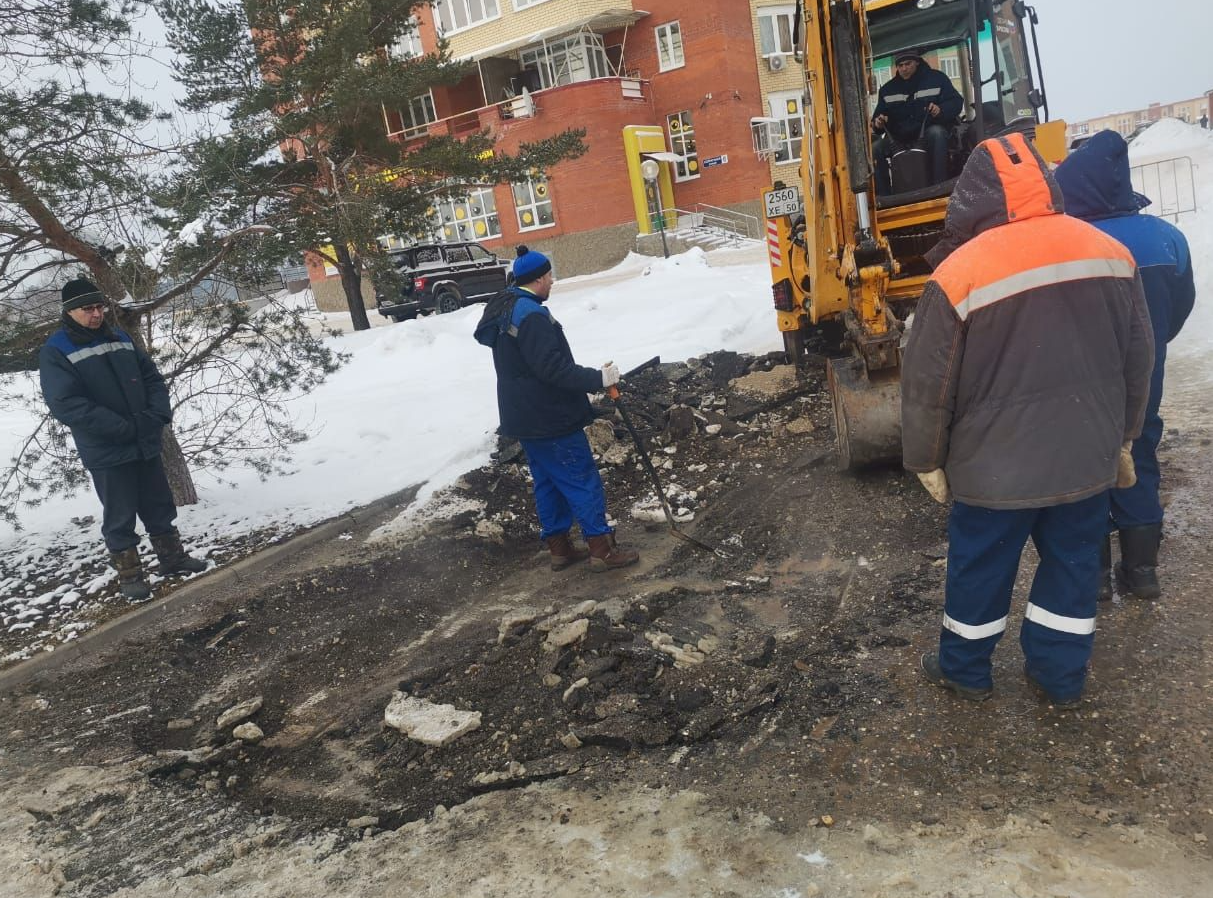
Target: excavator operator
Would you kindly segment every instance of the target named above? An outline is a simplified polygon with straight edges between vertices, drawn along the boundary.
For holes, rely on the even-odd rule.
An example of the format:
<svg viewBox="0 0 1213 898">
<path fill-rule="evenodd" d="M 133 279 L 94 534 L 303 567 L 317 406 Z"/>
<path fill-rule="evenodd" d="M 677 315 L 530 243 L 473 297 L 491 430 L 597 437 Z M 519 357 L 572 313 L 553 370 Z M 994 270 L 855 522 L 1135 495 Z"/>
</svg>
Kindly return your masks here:
<svg viewBox="0 0 1213 898">
<path fill-rule="evenodd" d="M 921 141 L 925 144 L 928 160 L 930 184 L 939 183 L 947 179 L 947 149 L 950 130 L 954 127 L 963 108 L 963 99 L 950 80 L 944 73 L 931 67 L 922 57 L 922 51 L 915 49 L 901 52 L 895 57 L 896 75 L 880 88 L 872 122 L 874 130 L 885 132 L 873 145 L 877 194 L 884 197 L 895 190 L 890 173 L 890 159 L 896 153 Z M 897 192 L 903 192 L 903 185 L 897 185 Z"/>
</svg>

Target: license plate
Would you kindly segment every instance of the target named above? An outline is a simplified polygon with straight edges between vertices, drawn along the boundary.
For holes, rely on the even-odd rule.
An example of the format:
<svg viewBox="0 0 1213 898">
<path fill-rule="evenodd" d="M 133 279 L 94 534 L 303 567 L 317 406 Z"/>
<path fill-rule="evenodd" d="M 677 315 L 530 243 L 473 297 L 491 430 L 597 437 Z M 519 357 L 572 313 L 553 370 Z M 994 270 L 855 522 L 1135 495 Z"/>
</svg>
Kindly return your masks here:
<svg viewBox="0 0 1213 898">
<path fill-rule="evenodd" d="M 764 195 L 765 214 L 767 218 L 774 218 L 782 216 L 798 214 L 804 209 L 799 188 L 795 187 L 767 191 Z"/>
</svg>

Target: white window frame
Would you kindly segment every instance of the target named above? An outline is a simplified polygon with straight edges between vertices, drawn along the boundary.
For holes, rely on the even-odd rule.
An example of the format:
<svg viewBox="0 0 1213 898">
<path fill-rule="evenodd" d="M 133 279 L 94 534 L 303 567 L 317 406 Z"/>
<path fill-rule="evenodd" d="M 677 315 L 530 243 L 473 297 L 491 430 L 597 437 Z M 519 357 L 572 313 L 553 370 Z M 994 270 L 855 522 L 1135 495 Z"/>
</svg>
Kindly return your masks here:
<svg viewBox="0 0 1213 898">
<path fill-rule="evenodd" d="M 961 78 L 961 65 L 959 56 L 946 56 L 938 59 L 939 69 L 951 80 L 956 81 Z"/>
<path fill-rule="evenodd" d="M 409 138 L 421 136 L 428 133 L 428 124 L 438 120 L 431 90 L 414 98 L 407 105 L 398 109 L 401 117 L 402 129 L 400 133 Z M 420 110 L 414 107 L 420 102 Z M 428 112 L 431 118 L 424 118 Z M 419 110 L 421 113 L 420 117 L 416 114 Z"/>
<path fill-rule="evenodd" d="M 803 91 L 781 91 L 768 94 L 768 101 L 771 117 L 779 120 L 781 132 L 780 149 L 773 154 L 773 162 L 779 165 L 799 163 L 805 125 L 805 103 Z M 799 120 L 800 135 L 793 136 L 789 123 L 796 119 Z M 799 110 L 798 115 L 794 116 L 788 111 L 788 102 L 794 100 Z M 780 153 L 786 150 L 787 158 L 779 158 Z"/>
<path fill-rule="evenodd" d="M 520 66 L 524 69 L 535 68 L 539 73 L 541 89 L 607 77 L 612 73 L 607 59 L 602 35 L 592 32 L 583 32 L 561 40 L 548 41 L 542 44 L 524 48 L 519 55 Z"/>
<path fill-rule="evenodd" d="M 410 22 L 412 26 L 410 31 L 400 36 L 388 49 L 389 55 L 395 59 L 405 60 L 422 56 L 424 52 L 416 18 L 412 18 Z"/>
<path fill-rule="evenodd" d="M 666 129 L 671 152 L 683 157 L 683 161 L 674 163 L 673 171 L 675 183 L 697 179 L 702 175 L 695 136 L 694 122 L 691 110 L 681 110 L 666 116 Z"/>
<path fill-rule="evenodd" d="M 759 30 L 759 50 L 764 59 L 776 55 L 788 55 L 793 53 L 795 48 L 793 39 L 795 19 L 795 5 L 760 6 L 757 11 Z M 769 48 L 762 46 L 766 36 L 763 32 L 764 19 L 769 21 L 771 44 Z M 779 27 L 779 21 L 782 17 L 787 19 L 786 48 Z"/>
<path fill-rule="evenodd" d="M 659 71 L 664 72 L 674 70 L 685 66 L 685 49 L 679 20 L 675 20 L 656 27 L 654 31 L 658 57 Z M 663 47 L 663 35 L 668 50 Z"/>
<path fill-rule="evenodd" d="M 517 182 L 511 185 L 519 231 L 531 231 L 554 227 L 556 223 L 550 188 L 547 178 L 543 175 L 538 175 L 521 182 Z M 540 209 L 546 206 L 552 221 L 541 223 Z M 529 211 L 532 216 L 532 224 L 525 223 L 523 215 Z M 519 203 L 519 192 L 524 189 L 526 202 Z M 541 186 L 542 190 L 537 189 L 537 185 Z"/>
<path fill-rule="evenodd" d="M 502 233 L 494 192 L 491 186 L 471 190 L 464 198 L 435 203 L 434 222 L 434 236 L 437 243 L 479 242 L 500 237 Z M 476 232 L 478 222 L 483 228 L 483 233 Z"/>
<path fill-rule="evenodd" d="M 512 6 L 515 11 L 520 11 L 549 1 L 547 0 L 512 0 Z"/>
<path fill-rule="evenodd" d="M 500 6 L 501 0 L 436 0 L 434 7 L 435 22 L 440 33 L 445 36 L 456 34 L 501 17 Z"/>
</svg>

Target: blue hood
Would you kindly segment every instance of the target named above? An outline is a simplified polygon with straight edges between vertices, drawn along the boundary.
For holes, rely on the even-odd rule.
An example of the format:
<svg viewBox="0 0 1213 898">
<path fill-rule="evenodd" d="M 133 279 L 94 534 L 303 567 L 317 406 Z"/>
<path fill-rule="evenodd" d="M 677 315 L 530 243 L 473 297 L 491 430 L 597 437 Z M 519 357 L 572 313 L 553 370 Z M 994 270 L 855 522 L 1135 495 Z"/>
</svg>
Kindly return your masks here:
<svg viewBox="0 0 1213 898">
<path fill-rule="evenodd" d="M 1109 129 L 1095 134 L 1064 160 L 1053 174 L 1063 193 L 1066 213 L 1085 220 L 1093 220 L 1135 213 L 1150 204 L 1150 199 L 1132 190 L 1127 142 L 1117 133 Z"/>
</svg>

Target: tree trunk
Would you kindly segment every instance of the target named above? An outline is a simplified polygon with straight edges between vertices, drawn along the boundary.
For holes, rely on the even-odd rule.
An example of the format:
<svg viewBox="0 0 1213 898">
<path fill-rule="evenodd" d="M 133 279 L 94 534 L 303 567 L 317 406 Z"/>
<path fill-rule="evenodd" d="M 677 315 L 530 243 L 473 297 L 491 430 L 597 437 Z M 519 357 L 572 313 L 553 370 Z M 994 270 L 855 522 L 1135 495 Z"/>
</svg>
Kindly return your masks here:
<svg viewBox="0 0 1213 898">
<path fill-rule="evenodd" d="M 185 458 L 170 424 L 162 430 L 162 462 L 173 496 L 174 504 L 179 507 L 199 503 L 198 494 Z"/>
<path fill-rule="evenodd" d="M 198 494 L 187 462 L 170 425 L 163 427 L 161 459 L 167 479 L 171 488 L 175 505 L 179 507 L 198 503 Z M 138 316 L 124 316 L 118 317 L 118 325 L 131 336 L 132 341 L 146 352 L 147 346 Z M 115 295 L 106 290 L 109 296 Z"/>
<path fill-rule="evenodd" d="M 356 332 L 371 328 L 361 290 L 362 275 L 359 262 L 353 257 L 348 248 L 339 241 L 334 241 L 334 249 L 343 289 L 345 293 L 353 327 Z"/>
</svg>

